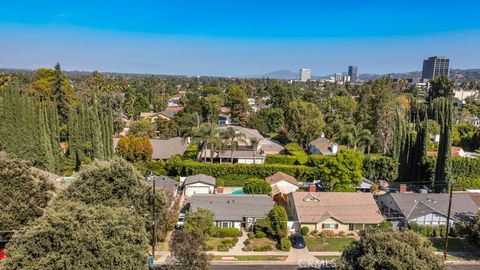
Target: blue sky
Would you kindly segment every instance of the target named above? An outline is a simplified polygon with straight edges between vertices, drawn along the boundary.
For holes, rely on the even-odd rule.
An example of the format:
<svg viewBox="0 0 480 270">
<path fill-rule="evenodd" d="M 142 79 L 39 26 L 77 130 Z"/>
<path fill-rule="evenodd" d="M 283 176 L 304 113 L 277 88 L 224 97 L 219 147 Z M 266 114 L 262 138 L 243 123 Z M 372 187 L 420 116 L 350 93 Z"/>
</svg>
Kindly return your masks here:
<svg viewBox="0 0 480 270">
<path fill-rule="evenodd" d="M 92 70 L 145 73 L 228 76 L 261 74 L 280 69 L 298 70 L 303 67 L 311 68 L 314 75 L 321 75 L 344 71 L 351 64 L 358 65 L 360 73 L 384 73 L 420 70 L 423 58 L 433 55 L 450 56 L 453 68 L 480 68 L 480 1 L 457 0 L 393 1 L 364 0 L 324 1 L 320 0 L 288 1 L 281 0 L 205 1 L 144 0 L 128 1 L 119 0 L 89 1 L 42 1 L 24 0 L 3 2 L 0 11 L 0 67 L 33 68 L 53 66 L 58 60 L 66 70 Z"/>
</svg>

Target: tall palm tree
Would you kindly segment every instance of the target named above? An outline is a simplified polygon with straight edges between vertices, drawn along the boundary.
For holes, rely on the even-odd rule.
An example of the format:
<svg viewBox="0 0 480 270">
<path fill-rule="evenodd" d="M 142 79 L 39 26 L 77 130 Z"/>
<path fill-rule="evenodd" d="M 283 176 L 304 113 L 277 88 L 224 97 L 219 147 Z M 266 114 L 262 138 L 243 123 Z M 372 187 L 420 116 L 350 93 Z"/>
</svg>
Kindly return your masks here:
<svg viewBox="0 0 480 270">
<path fill-rule="evenodd" d="M 231 154 L 230 155 L 230 160 L 232 164 L 233 162 L 233 152 L 237 150 L 238 148 L 239 143 L 244 143 L 246 142 L 245 138 L 245 134 L 238 132 L 237 132 L 231 127 L 227 127 L 229 128 L 224 129 L 220 134 L 221 139 L 225 142 L 225 144 L 230 146 L 230 150 Z"/>
<path fill-rule="evenodd" d="M 339 133 L 335 138 L 343 140 L 347 145 L 348 148 L 352 148 L 351 147 L 355 150 L 357 150 L 358 146 L 362 144 L 362 143 L 371 138 L 366 138 L 371 136 L 371 131 L 363 127 L 363 123 L 359 122 L 355 124 L 351 122 L 350 122 L 346 124 L 341 128 Z"/>
<path fill-rule="evenodd" d="M 218 130 L 215 125 L 216 124 L 210 123 L 203 123 L 196 131 L 194 134 L 194 139 L 201 142 L 201 157 L 202 155 L 205 163 L 206 161 L 206 155 L 205 151 L 208 147 L 210 150 L 210 160 L 213 164 L 213 157 L 215 149 L 221 144 L 221 139 L 220 141 Z"/>
<path fill-rule="evenodd" d="M 256 138 L 250 138 L 251 147 L 253 148 L 253 162 L 254 166 L 256 162 L 255 158 L 256 160 L 256 152 L 260 142 L 261 141 Z"/>
</svg>

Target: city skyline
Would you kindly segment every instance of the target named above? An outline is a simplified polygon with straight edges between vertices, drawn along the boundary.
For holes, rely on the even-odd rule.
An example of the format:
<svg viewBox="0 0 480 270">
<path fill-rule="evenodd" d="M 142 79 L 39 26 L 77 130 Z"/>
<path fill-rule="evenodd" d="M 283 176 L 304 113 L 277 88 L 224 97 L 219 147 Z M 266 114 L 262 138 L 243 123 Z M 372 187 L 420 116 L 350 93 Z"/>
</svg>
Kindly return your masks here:
<svg viewBox="0 0 480 270">
<path fill-rule="evenodd" d="M 160 3 L 141 0 L 134 3 L 119 0 L 114 6 L 111 1 L 70 3 L 64 2 L 38 3 L 34 1 L 6 2 L 0 12 L 0 33 L 7 42 L 0 43 L 0 68 L 14 68 L 35 69 L 41 67 L 53 67 L 57 61 L 67 70 L 184 75 L 229 76 L 243 76 L 260 75 L 279 70 L 297 71 L 304 66 L 311 69 L 314 76 L 333 74 L 353 64 L 360 67 L 361 73 L 380 74 L 422 71 L 422 60 L 434 55 L 444 55 L 451 59 L 451 69 L 479 68 L 480 51 L 476 48 L 480 41 L 480 19 L 474 11 L 480 9 L 480 4 L 459 0 L 455 6 L 447 6 L 430 0 L 419 3 L 412 0 L 389 3 L 370 1 L 360 3 L 348 0 L 340 7 L 331 2 L 305 1 L 303 5 L 293 5 L 287 1 L 263 1 L 259 3 L 252 1 L 224 5 L 217 1 L 202 3 L 188 1 L 182 5 L 175 3 Z M 450 19 L 441 21 L 434 20 L 437 13 L 446 13 Z"/>
</svg>

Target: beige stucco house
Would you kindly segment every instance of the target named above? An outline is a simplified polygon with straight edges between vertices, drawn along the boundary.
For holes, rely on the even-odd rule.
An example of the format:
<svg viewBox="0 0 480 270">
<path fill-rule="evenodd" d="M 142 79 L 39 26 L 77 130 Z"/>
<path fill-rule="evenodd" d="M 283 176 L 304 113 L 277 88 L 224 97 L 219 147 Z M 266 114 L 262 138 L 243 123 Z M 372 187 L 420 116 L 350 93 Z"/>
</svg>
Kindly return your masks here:
<svg viewBox="0 0 480 270">
<path fill-rule="evenodd" d="M 355 231 L 364 229 L 370 226 L 376 226 L 384 220 L 371 193 L 343 192 L 295 192 L 290 194 L 286 207 L 289 218 L 297 224 L 293 226 L 297 229 L 304 226 L 309 227 L 310 231 L 332 230 L 337 232 L 342 231 Z"/>
</svg>

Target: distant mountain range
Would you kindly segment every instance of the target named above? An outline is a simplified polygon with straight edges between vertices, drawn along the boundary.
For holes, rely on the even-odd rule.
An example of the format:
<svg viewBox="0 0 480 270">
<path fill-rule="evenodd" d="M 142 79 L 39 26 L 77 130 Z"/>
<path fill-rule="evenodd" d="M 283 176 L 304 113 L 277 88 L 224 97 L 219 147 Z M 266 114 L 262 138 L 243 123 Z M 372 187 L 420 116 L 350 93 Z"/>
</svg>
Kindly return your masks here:
<svg viewBox="0 0 480 270">
<path fill-rule="evenodd" d="M 369 80 L 387 76 L 391 76 L 394 78 L 421 78 L 422 71 L 413 71 L 411 72 L 400 73 L 378 74 L 359 74 L 360 80 Z M 252 78 L 267 78 L 285 80 L 291 80 L 298 79 L 299 73 L 288 70 L 280 70 L 260 75 L 246 76 Z M 452 69 L 450 73 L 452 78 L 463 79 L 468 81 L 473 80 L 480 80 L 480 69 Z M 316 75 L 312 75 L 312 79 L 325 79 L 334 78 L 336 74 L 331 74 L 327 75 L 320 76 Z M 347 75 L 344 71 L 343 75 Z"/>
</svg>

